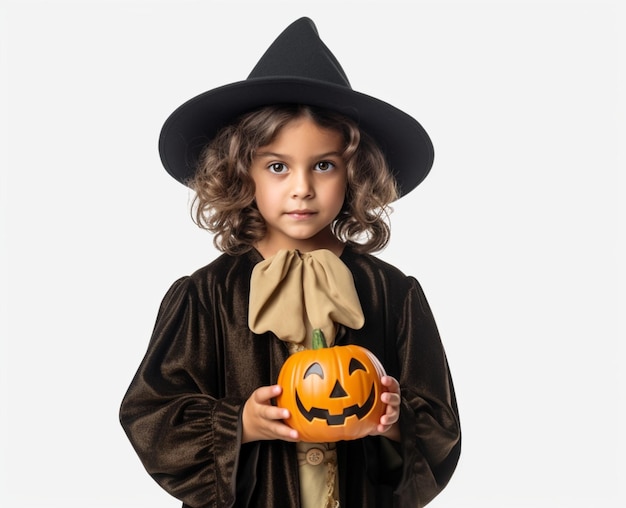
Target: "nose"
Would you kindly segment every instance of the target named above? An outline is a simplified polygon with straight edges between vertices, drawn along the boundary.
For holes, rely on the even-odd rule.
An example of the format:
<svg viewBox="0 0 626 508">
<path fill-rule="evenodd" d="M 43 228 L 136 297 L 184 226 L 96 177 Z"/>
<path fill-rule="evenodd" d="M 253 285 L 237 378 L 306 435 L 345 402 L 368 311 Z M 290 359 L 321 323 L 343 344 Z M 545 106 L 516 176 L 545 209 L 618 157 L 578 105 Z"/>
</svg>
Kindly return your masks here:
<svg viewBox="0 0 626 508">
<path fill-rule="evenodd" d="M 311 198 L 314 194 L 314 190 L 311 173 L 305 169 L 299 169 L 292 172 L 292 197 L 297 198 Z"/>
<path fill-rule="evenodd" d="M 339 382 L 340 381 L 336 381 L 332 391 L 329 397 L 330 398 L 340 398 L 345 397 L 348 395 L 344 389 Z"/>
</svg>

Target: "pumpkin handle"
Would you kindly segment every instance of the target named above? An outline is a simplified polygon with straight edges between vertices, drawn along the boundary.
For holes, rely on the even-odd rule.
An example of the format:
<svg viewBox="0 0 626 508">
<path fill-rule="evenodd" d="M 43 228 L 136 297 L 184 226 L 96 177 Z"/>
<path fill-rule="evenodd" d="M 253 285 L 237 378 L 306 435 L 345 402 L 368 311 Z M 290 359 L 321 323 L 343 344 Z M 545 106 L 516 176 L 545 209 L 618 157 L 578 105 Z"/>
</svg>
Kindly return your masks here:
<svg viewBox="0 0 626 508">
<path fill-rule="evenodd" d="M 327 348 L 328 347 L 326 341 L 323 331 L 318 328 L 313 330 L 312 335 L 312 350 Z"/>
</svg>

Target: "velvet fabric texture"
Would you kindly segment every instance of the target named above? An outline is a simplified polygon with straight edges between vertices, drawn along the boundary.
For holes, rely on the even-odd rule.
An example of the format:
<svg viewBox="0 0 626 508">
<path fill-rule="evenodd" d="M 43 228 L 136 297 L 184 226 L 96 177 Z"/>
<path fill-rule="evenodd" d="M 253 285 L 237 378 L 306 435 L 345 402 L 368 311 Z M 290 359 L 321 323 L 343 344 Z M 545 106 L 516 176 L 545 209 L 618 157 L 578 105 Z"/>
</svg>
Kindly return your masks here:
<svg viewBox="0 0 626 508">
<path fill-rule="evenodd" d="M 245 401 L 256 388 L 275 383 L 280 369 L 289 354 L 286 344 L 270 332 L 259 335 L 248 329 L 248 306 L 251 274 L 255 265 L 264 259 L 254 250 L 239 256 L 223 255 L 199 271 L 174 283 L 163 299 L 146 355 L 130 385 L 120 408 L 120 419 L 125 432 L 149 474 L 168 492 L 182 501 L 184 508 L 230 507 L 293 508 L 300 507 L 296 444 L 277 440 L 242 444 L 241 414 Z M 417 281 L 373 256 L 358 254 L 347 247 L 340 258 L 352 272 L 365 317 L 365 325 L 357 331 L 340 325 L 335 341 L 336 345 L 359 344 L 371 350 L 379 358 L 388 373 L 400 381 L 402 396 L 400 421 L 402 442 L 397 444 L 381 436 L 337 443 L 341 507 L 358 508 L 423 507 L 446 486 L 458 462 L 462 440 L 455 396 L 446 356 L 428 303 Z"/>
</svg>

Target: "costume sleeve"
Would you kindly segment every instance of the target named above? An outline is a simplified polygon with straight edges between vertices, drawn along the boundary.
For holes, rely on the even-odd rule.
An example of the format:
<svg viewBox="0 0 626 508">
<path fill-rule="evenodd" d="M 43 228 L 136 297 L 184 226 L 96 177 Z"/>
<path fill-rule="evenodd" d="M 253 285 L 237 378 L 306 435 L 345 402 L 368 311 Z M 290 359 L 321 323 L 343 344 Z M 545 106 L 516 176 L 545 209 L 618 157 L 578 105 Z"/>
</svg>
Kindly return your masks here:
<svg viewBox="0 0 626 508">
<path fill-rule="evenodd" d="M 147 471 L 164 489 L 187 505 L 196 508 L 211 506 L 232 506 L 237 465 L 241 442 L 240 412 L 244 401 L 220 397 L 219 360 L 214 318 L 199 299 L 195 287 L 188 277 L 174 283 L 163 300 L 147 352 L 123 400 L 120 411 L 120 421 L 128 437 Z"/>
<path fill-rule="evenodd" d="M 402 475 L 395 492 L 399 499 L 398 506 L 425 506 L 446 486 L 456 467 L 460 455 L 461 433 L 456 399 L 447 360 L 432 313 L 419 283 L 414 278 L 408 277 L 409 288 L 398 324 L 398 355 L 402 400 L 400 422 L 401 431 Z"/>
</svg>

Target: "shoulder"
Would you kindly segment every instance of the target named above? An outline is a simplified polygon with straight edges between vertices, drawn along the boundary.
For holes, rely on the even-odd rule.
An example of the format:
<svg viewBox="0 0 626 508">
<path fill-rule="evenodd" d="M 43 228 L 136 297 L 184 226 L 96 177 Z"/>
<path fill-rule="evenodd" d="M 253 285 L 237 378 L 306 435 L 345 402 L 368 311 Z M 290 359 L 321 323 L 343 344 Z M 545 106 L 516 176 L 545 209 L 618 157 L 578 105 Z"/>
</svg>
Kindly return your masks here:
<svg viewBox="0 0 626 508">
<path fill-rule="evenodd" d="M 262 259 L 256 251 L 250 251 L 239 255 L 222 254 L 211 262 L 192 273 L 189 277 L 193 282 L 198 283 L 209 280 L 217 282 L 224 282 L 242 275 L 249 274 L 257 263 Z"/>
<path fill-rule="evenodd" d="M 395 266 L 371 254 L 364 254 L 358 253 L 351 249 L 346 249 L 341 258 L 351 271 L 356 280 L 359 277 L 365 277 L 382 280 L 386 281 L 393 284 L 411 284 L 415 279 L 407 275 Z"/>
<path fill-rule="evenodd" d="M 406 274 L 395 266 L 371 254 L 362 254 L 351 251 L 343 253 L 342 259 L 351 271 L 359 295 L 376 295 L 394 307 L 401 307 L 410 301 L 425 302 L 426 298 L 419 282 L 414 276 Z"/>
<path fill-rule="evenodd" d="M 255 250 L 239 255 L 222 254 L 211 262 L 188 275 L 181 277 L 173 283 L 168 293 L 186 294 L 196 296 L 203 300 L 207 298 L 213 299 L 217 295 L 224 294 L 225 292 L 248 291 L 251 273 L 255 265 L 262 259 Z"/>
</svg>

